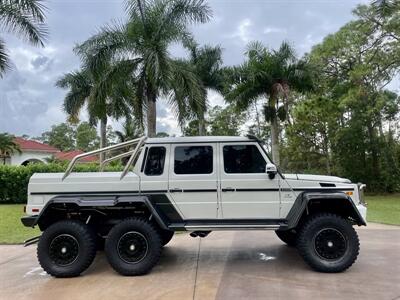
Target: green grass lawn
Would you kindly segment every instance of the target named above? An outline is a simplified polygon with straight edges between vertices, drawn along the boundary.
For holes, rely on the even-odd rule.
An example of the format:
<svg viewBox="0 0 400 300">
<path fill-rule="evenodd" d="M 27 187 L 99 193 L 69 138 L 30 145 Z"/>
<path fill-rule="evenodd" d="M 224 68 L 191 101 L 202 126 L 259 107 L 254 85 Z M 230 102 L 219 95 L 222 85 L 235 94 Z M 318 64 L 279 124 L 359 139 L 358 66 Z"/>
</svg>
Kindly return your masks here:
<svg viewBox="0 0 400 300">
<path fill-rule="evenodd" d="M 23 205 L 0 205 L 0 244 L 12 244 L 23 243 L 24 240 L 41 234 L 38 228 L 35 229 L 24 227 L 20 221 L 21 216 L 23 216 Z M 367 196 L 366 199 L 368 206 L 367 218 L 368 222 L 374 222 L 388 224 L 400 225 L 400 194 L 395 195 Z"/>
<path fill-rule="evenodd" d="M 367 196 L 366 201 L 368 205 L 367 208 L 367 222 L 374 222 L 387 224 L 400 225 L 400 194 L 396 194 L 394 195 L 387 195 Z"/>
<path fill-rule="evenodd" d="M 27 239 L 39 235 L 40 233 L 39 229 L 37 228 L 34 229 L 23 226 L 20 219 L 24 214 L 23 209 L 23 205 L 18 205 L 8 204 L 6 205 L 0 205 L 0 244 L 14 244 L 23 243 Z"/>
</svg>

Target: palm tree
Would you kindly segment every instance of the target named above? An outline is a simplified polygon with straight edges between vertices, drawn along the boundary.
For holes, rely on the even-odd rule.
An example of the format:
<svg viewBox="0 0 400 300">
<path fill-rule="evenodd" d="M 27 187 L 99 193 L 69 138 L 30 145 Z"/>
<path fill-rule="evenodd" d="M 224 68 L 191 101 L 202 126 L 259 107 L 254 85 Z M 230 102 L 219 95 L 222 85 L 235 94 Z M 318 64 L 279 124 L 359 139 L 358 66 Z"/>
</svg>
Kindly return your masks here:
<svg viewBox="0 0 400 300">
<path fill-rule="evenodd" d="M 203 94 L 204 94 L 203 105 L 206 109 L 207 105 L 207 90 L 213 90 L 221 93 L 223 89 L 223 82 L 221 69 L 222 61 L 222 50 L 220 46 L 216 46 L 214 47 L 206 45 L 201 48 L 195 41 L 188 41 L 185 46 L 189 51 L 190 54 L 189 63 L 194 66 L 194 71 L 200 80 L 204 89 Z M 198 134 L 203 136 L 206 132 L 204 114 L 205 116 L 205 110 L 201 110 L 198 114 L 199 125 Z"/>
<path fill-rule="evenodd" d="M 30 43 L 34 45 L 44 46 L 44 42 L 47 35 L 47 29 L 44 24 L 46 7 L 43 4 L 41 0 L 0 0 L 0 27 L 6 31 L 17 35 L 28 41 Z M 6 70 L 10 68 L 10 63 L 4 40 L 0 38 L 0 78 Z"/>
<path fill-rule="evenodd" d="M 246 53 L 248 60 L 238 67 L 233 67 L 230 71 L 230 84 L 226 96 L 227 100 L 236 104 L 239 109 L 247 110 L 255 101 L 261 97 L 265 98 L 264 110 L 266 121 L 271 122 L 271 143 L 272 155 L 274 162 L 278 165 L 280 164 L 279 147 L 279 120 L 284 121 L 288 112 L 289 94 L 291 90 L 302 92 L 312 89 L 311 73 L 305 60 L 296 60 L 293 48 L 288 43 L 283 42 L 277 51 L 270 51 L 259 42 L 253 42 L 248 45 Z"/>
<path fill-rule="evenodd" d="M 10 156 L 15 152 L 22 153 L 18 144 L 14 142 L 14 136 L 10 135 L 7 133 L 1 133 L 0 136 L 0 157 L 3 158 L 3 164 L 6 164 L 6 158 Z"/>
<path fill-rule="evenodd" d="M 399 0 L 375 0 L 371 3 L 373 7 L 377 9 L 378 13 L 382 16 L 387 16 L 385 15 L 391 14 L 398 10 L 400 6 L 400 3 L 397 1 Z"/>
<path fill-rule="evenodd" d="M 140 125 L 137 121 L 129 117 L 127 117 L 123 125 L 123 131 L 119 131 L 117 130 L 114 132 L 118 138 L 119 142 L 122 143 L 126 141 L 138 138 L 143 135 L 142 129 Z"/>
<path fill-rule="evenodd" d="M 192 68 L 182 60 L 172 58 L 168 50 L 169 46 L 174 43 L 181 43 L 191 37 L 187 26 L 193 23 L 203 23 L 209 20 L 211 14 L 210 9 L 202 0 L 157 0 L 153 1 L 131 0 L 127 2 L 126 9 L 130 17 L 126 24 L 113 24 L 103 28 L 100 32 L 88 40 L 79 47 L 78 51 L 89 54 L 92 65 L 100 65 L 105 61 L 115 61 L 113 72 L 117 73 L 126 80 L 130 80 L 135 83 L 136 100 L 136 118 L 143 123 L 143 115 L 147 116 L 147 130 L 148 136 L 156 136 L 156 102 L 161 96 L 165 96 L 181 124 L 196 111 L 200 111 L 202 107 L 203 91 L 200 81 L 194 73 Z"/>
<path fill-rule="evenodd" d="M 82 69 L 78 71 L 68 73 L 61 77 L 55 84 L 59 87 L 69 89 L 65 97 L 63 106 L 65 111 L 69 116 L 70 122 L 77 122 L 81 110 L 86 104 L 89 114 L 89 122 L 93 125 L 100 121 L 100 147 L 102 148 L 106 146 L 107 117 L 111 117 L 118 119 L 123 116 L 130 116 L 134 109 L 135 97 L 134 89 L 131 82 L 126 80 L 121 80 L 121 76 L 111 71 L 111 67 L 107 62 L 103 62 L 102 65 L 97 65 L 97 70 L 90 69 L 94 65 L 83 65 Z M 104 152 L 100 156 L 100 161 L 104 161 Z"/>
</svg>

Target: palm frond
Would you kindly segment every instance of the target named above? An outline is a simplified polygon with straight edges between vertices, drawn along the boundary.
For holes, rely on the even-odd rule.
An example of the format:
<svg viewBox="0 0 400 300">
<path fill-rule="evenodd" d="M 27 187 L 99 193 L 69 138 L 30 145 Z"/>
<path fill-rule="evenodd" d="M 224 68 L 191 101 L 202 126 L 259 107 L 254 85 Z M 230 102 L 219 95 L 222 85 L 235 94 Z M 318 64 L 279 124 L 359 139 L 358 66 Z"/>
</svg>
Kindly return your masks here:
<svg viewBox="0 0 400 300">
<path fill-rule="evenodd" d="M 125 52 L 126 48 L 126 32 L 127 26 L 117 22 L 104 26 L 98 33 L 79 45 L 75 46 L 74 51 L 81 59 L 85 67 L 89 69 L 94 75 L 102 75 L 97 73 L 102 73 L 102 69 L 105 67 L 104 63 L 109 63 L 116 56 Z"/>
<path fill-rule="evenodd" d="M 191 65 L 184 61 L 180 60 L 173 60 L 171 63 L 172 74 L 173 78 L 170 82 L 169 94 L 168 101 L 180 125 L 181 125 L 187 120 L 199 115 L 205 111 L 207 106 L 206 99 L 206 91 L 200 80 L 196 75 L 191 67 Z"/>
<path fill-rule="evenodd" d="M 44 15 L 43 11 L 44 7 L 39 1 L 27 0 L 22 1 L 5 1 L 0 6 L 0 25 L 7 31 L 15 34 L 29 41 L 31 44 L 36 45 L 44 46 L 48 34 L 48 30 L 43 21 L 44 19 Z"/>
<path fill-rule="evenodd" d="M 35 19 L 39 22 L 44 22 L 45 20 L 45 13 L 48 9 L 47 8 L 43 3 L 45 1 L 39 0 L 20 0 L 16 1 L 13 1 L 13 2 L 17 2 L 19 3 L 19 7 L 26 13 L 30 14 Z M 10 3 L 11 1 L 9 0 Z"/>
<path fill-rule="evenodd" d="M 263 56 L 265 56 L 266 50 L 266 49 L 263 44 L 259 41 L 252 41 L 247 45 L 245 53 L 247 55 L 250 60 L 255 59 L 262 59 Z"/>
<path fill-rule="evenodd" d="M 3 73 L 9 69 L 10 67 L 9 59 L 4 41 L 1 38 L 0 41 L 0 78 L 2 77 Z"/>
<path fill-rule="evenodd" d="M 172 41 L 180 39 L 180 40 L 187 41 L 191 39 L 191 34 L 187 29 L 187 25 L 197 23 L 206 23 L 212 16 L 211 8 L 202 0 L 177 0 L 175 1 L 161 0 L 154 3 L 152 11 L 154 13 L 148 17 L 156 24 L 158 29 L 155 35 L 156 39 L 172 40 Z"/>
<path fill-rule="evenodd" d="M 125 11 L 128 13 L 131 18 L 138 17 L 140 17 L 142 20 L 142 17 L 144 17 L 146 10 L 146 6 L 148 6 L 150 1 L 146 0 L 125 0 L 124 3 L 125 7 Z"/>
<path fill-rule="evenodd" d="M 85 104 L 87 99 L 90 95 L 93 84 L 89 73 L 85 70 L 80 70 L 82 71 L 78 71 L 67 73 L 57 80 L 56 84 L 59 88 L 69 89 L 64 99 L 63 106 L 64 111 L 73 119 L 77 119 L 80 111 Z"/>
</svg>

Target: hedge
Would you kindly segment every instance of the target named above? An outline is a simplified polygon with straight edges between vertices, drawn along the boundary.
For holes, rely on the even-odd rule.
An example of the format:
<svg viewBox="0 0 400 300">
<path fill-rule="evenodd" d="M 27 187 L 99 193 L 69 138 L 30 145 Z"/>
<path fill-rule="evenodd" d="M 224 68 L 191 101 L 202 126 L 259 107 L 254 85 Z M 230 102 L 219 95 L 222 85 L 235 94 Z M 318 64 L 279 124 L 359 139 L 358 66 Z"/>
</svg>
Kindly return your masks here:
<svg viewBox="0 0 400 300">
<path fill-rule="evenodd" d="M 20 166 L 0 165 L 0 204 L 5 203 L 27 203 L 27 189 L 30 177 L 35 173 L 52 173 L 63 172 L 67 169 L 67 164 L 57 163 L 44 164 L 38 163 L 36 164 L 30 164 L 26 166 Z M 99 164 L 79 164 L 74 167 L 74 172 L 95 172 L 99 170 Z M 106 167 L 106 171 L 119 171 L 123 169 L 120 165 Z"/>
</svg>

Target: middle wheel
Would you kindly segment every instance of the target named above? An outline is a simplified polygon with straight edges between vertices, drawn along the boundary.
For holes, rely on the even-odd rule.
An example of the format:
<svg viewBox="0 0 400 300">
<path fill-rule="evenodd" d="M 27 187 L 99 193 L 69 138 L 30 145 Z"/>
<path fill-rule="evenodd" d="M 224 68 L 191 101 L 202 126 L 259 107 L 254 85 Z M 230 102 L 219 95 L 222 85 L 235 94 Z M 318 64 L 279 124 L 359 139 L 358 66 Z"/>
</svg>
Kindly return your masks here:
<svg viewBox="0 0 400 300">
<path fill-rule="evenodd" d="M 113 227 L 109 233 L 105 243 L 105 252 L 110 265 L 119 273 L 126 276 L 142 275 L 148 273 L 156 264 L 160 258 L 162 247 L 162 242 L 158 232 L 151 223 L 143 219 L 137 218 L 131 218 L 123 221 Z"/>
</svg>

